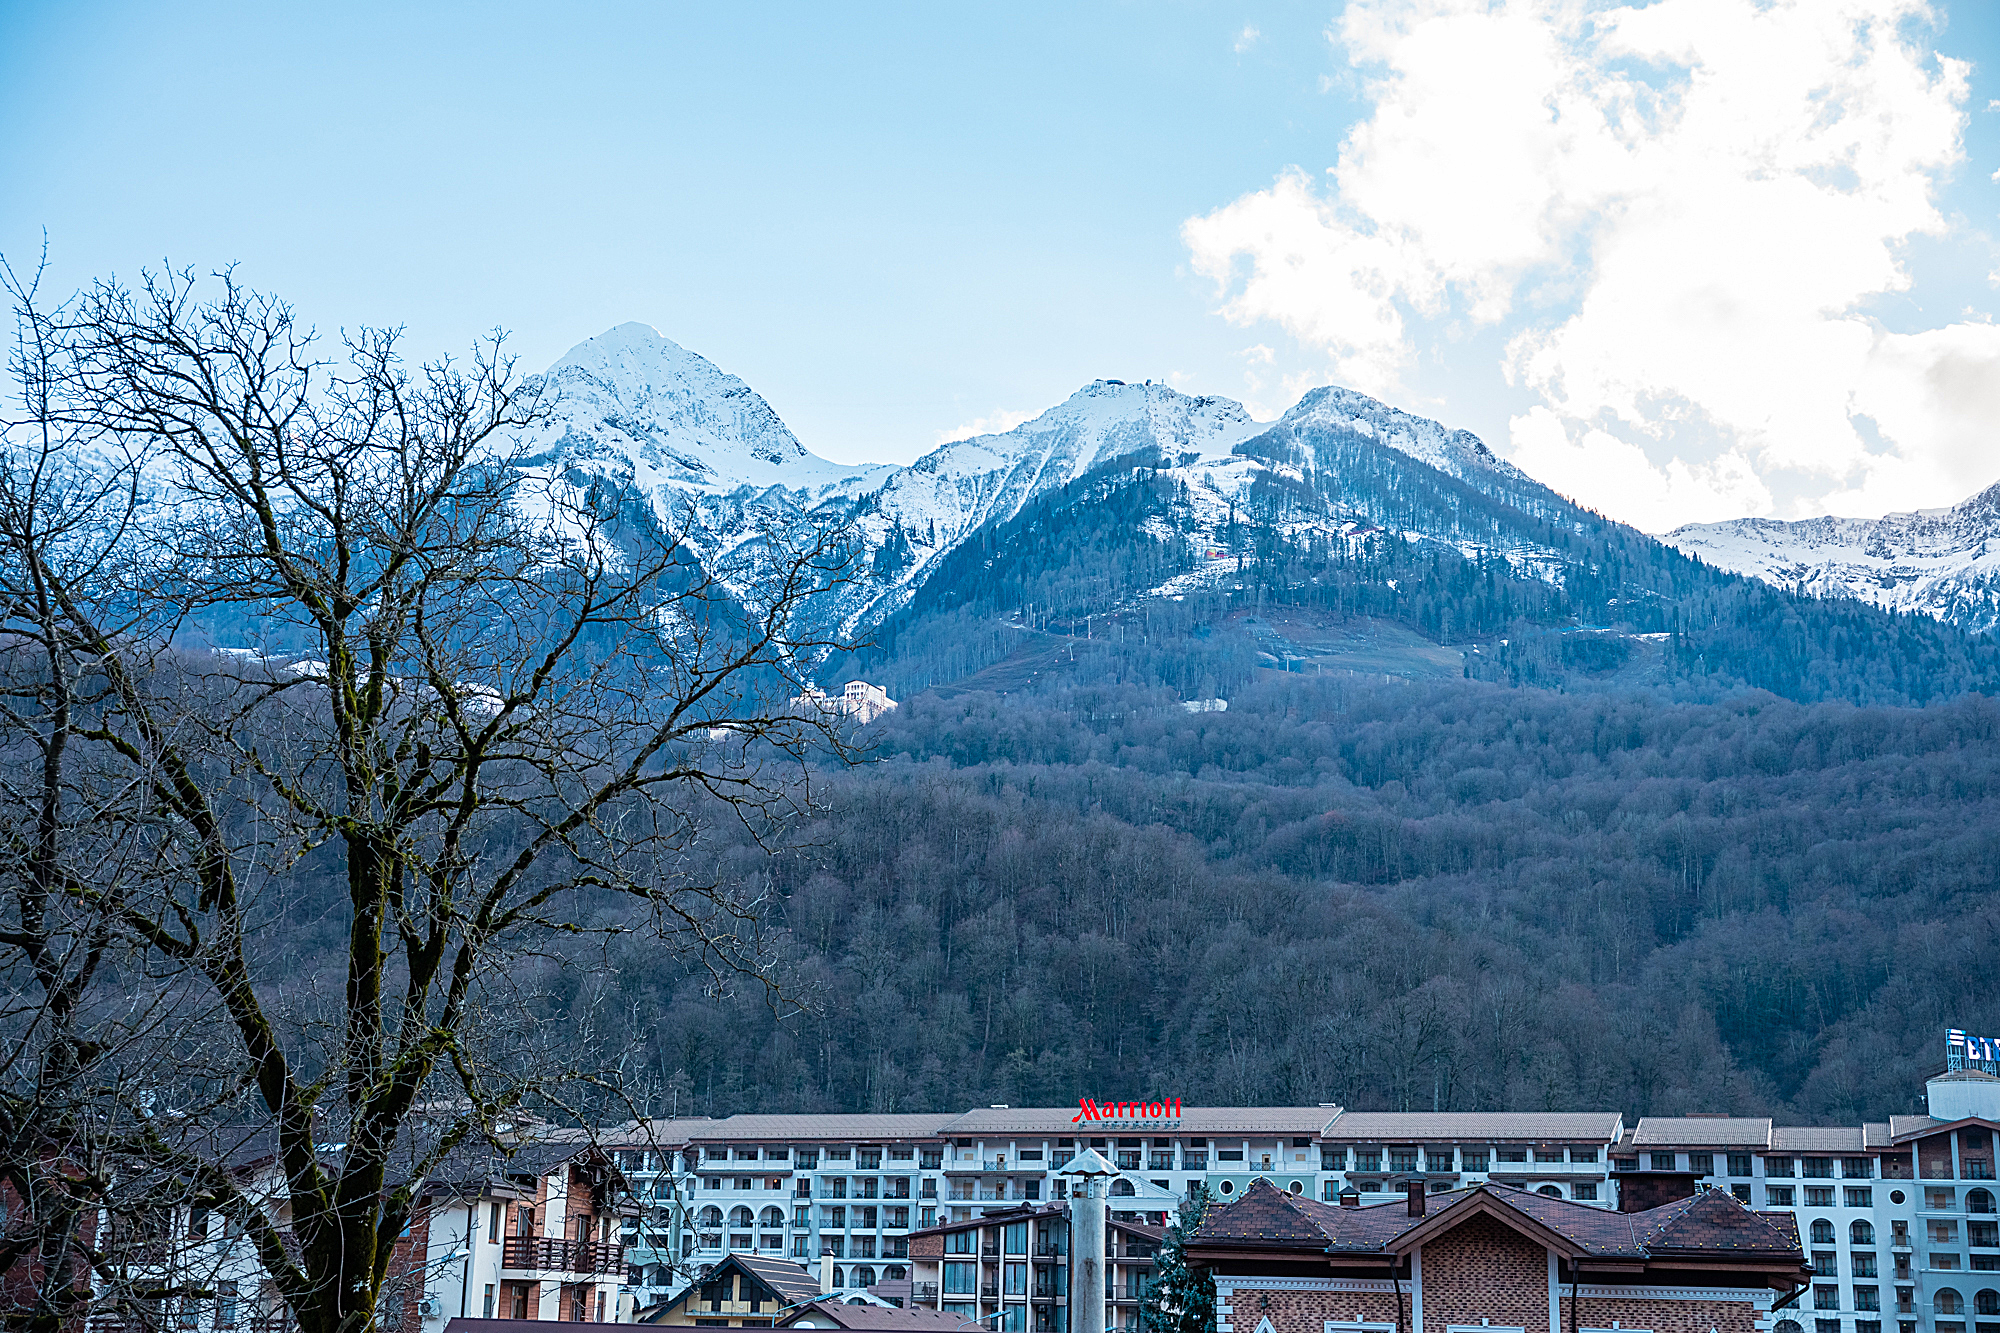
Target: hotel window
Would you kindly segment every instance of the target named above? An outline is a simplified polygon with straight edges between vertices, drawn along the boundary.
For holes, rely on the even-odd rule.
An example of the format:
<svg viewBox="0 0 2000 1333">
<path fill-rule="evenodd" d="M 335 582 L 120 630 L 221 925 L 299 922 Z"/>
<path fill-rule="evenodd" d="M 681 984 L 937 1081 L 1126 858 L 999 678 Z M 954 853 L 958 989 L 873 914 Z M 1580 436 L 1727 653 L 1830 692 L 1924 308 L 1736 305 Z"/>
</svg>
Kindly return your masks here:
<svg viewBox="0 0 2000 1333">
<path fill-rule="evenodd" d="M 1670 1172 L 1676 1170 L 1676 1154 L 1669 1152 L 1665 1153 L 1655 1152 L 1649 1154 L 1650 1170 Z"/>
<path fill-rule="evenodd" d="M 1599 1150 L 1594 1147 L 1571 1147 L 1569 1151 L 1569 1160 L 1574 1163 L 1596 1163 L 1599 1158 Z"/>
<path fill-rule="evenodd" d="M 1813 1179 L 1831 1178 L 1833 1174 L 1833 1159 L 1821 1157 L 1807 1157 L 1802 1160 L 1801 1174 L 1804 1178 Z"/>
<path fill-rule="evenodd" d="M 1873 1252 L 1860 1251 L 1851 1254 L 1852 1276 L 1859 1278 L 1873 1278 L 1878 1276 L 1877 1255 Z"/>
<path fill-rule="evenodd" d="M 1777 1207 L 1794 1207 L 1795 1195 L 1794 1188 L 1790 1186 L 1767 1186 L 1766 1194 L 1768 1206 Z"/>
<path fill-rule="evenodd" d="M 928 1228 L 936 1225 L 936 1207 L 924 1207 L 919 1210 L 919 1228 Z"/>
<path fill-rule="evenodd" d="M 1415 1148 L 1393 1148 L 1389 1150 L 1391 1171 L 1405 1173 L 1417 1171 L 1417 1152 Z"/>
<path fill-rule="evenodd" d="M 1572 1198 L 1579 1201 L 1595 1201 L 1597 1197 L 1597 1187 L 1596 1182 L 1577 1182 L 1572 1188 Z"/>
<path fill-rule="evenodd" d="M 1749 1154 L 1728 1154 L 1726 1163 L 1729 1176 L 1747 1178 L 1753 1176 L 1752 1159 Z"/>
<path fill-rule="evenodd" d="M 1379 1149 L 1356 1149 L 1354 1171 L 1372 1173 L 1380 1170 L 1381 1156 Z"/>
<path fill-rule="evenodd" d="M 1874 1163 L 1871 1157 L 1848 1157 L 1842 1159 L 1842 1177 L 1852 1179 L 1872 1179 L 1874 1175 Z"/>
<path fill-rule="evenodd" d="M 798 1170 L 816 1170 L 819 1163 L 819 1154 L 817 1149 L 802 1148 L 797 1151 L 795 1164 Z"/>
<path fill-rule="evenodd" d="M 1690 1153 L 1689 1158 L 1689 1167 L 1690 1171 L 1702 1176 L 1709 1176 L 1714 1174 L 1714 1157 L 1712 1153 Z"/>
<path fill-rule="evenodd" d="M 1489 1168 L 1489 1152 L 1483 1148 L 1477 1149 L 1468 1148 L 1460 1150 L 1464 1170 L 1468 1172 L 1486 1172 Z"/>
<path fill-rule="evenodd" d="M 482 1318 L 494 1318 L 495 1296 L 495 1284 L 485 1284 L 482 1305 Z"/>
<path fill-rule="evenodd" d="M 1794 1176 L 1794 1160 L 1788 1157 L 1765 1157 L 1765 1175 L 1769 1178 L 1789 1178 Z"/>
<path fill-rule="evenodd" d="M 1527 1149 L 1518 1147 L 1503 1147 L 1496 1151 L 1496 1159 L 1502 1163 L 1516 1163 L 1525 1164 L 1528 1159 Z"/>
<path fill-rule="evenodd" d="M 909 1208 L 905 1206 L 894 1206 L 885 1209 L 885 1225 L 891 1229 L 907 1229 L 909 1222 Z"/>
<path fill-rule="evenodd" d="M 1837 1252 L 1825 1251 L 1815 1251 L 1812 1255 L 1812 1271 L 1815 1276 L 1833 1277 L 1838 1275 Z"/>
<path fill-rule="evenodd" d="M 1805 1186 L 1806 1202 L 1807 1207 L 1832 1207 L 1834 1200 L 1834 1188 L 1830 1186 Z"/>
<path fill-rule="evenodd" d="M 976 1239 L 974 1231 L 967 1229 L 948 1233 L 945 1239 L 945 1252 L 949 1254 L 971 1254 L 975 1252 Z"/>
<path fill-rule="evenodd" d="M 852 1156 L 852 1149 L 848 1147 L 828 1147 L 824 1152 L 829 1161 L 850 1161 Z"/>
<path fill-rule="evenodd" d="M 1638 1159 L 1633 1157 L 1618 1157 L 1612 1159 L 1612 1169 L 1617 1172 L 1636 1171 L 1638 1167 Z"/>
<path fill-rule="evenodd" d="M 1855 1287 L 1855 1309 L 1862 1311 L 1872 1311 L 1879 1312 L 1880 1307 L 1879 1298 L 1879 1290 L 1876 1286 L 1864 1286 Z"/>
<path fill-rule="evenodd" d="M 976 1265 L 969 1262 L 945 1262 L 943 1266 L 942 1289 L 945 1294 L 974 1294 Z"/>
<path fill-rule="evenodd" d="M 1749 1184 L 1738 1183 L 1730 1186 L 1731 1195 L 1746 1206 L 1751 1203 L 1751 1188 Z"/>
<path fill-rule="evenodd" d="M 1967 1222 L 1968 1244 L 1975 1247 L 1990 1248 L 2000 1247 L 2000 1222 L 1975 1220 Z"/>
<path fill-rule="evenodd" d="M 858 1207 L 854 1211 L 856 1228 L 870 1230 L 878 1229 L 878 1209 L 874 1207 Z"/>
<path fill-rule="evenodd" d="M 827 1207 L 822 1209 L 822 1226 L 831 1229 L 846 1229 L 846 1209 L 842 1207 Z"/>
<path fill-rule="evenodd" d="M 1433 1173 L 1450 1173 L 1454 1168 L 1453 1150 L 1447 1148 L 1442 1149 L 1425 1149 L 1425 1171 Z"/>
<path fill-rule="evenodd" d="M 876 1238 L 872 1235 L 857 1235 L 852 1238 L 851 1251 L 849 1257 L 854 1258 L 869 1259 L 875 1257 L 875 1246 Z"/>
<path fill-rule="evenodd" d="M 936 1170 L 941 1168 L 942 1162 L 942 1148 L 926 1147 L 922 1152 L 919 1163 L 920 1169 L 927 1170 Z"/>
<path fill-rule="evenodd" d="M 1559 1147 L 1554 1148 L 1535 1148 L 1534 1153 L 1534 1160 L 1539 1163 L 1550 1162 L 1562 1162 L 1564 1158 L 1564 1150 Z"/>
<path fill-rule="evenodd" d="M 865 1147 L 857 1150 L 856 1169 L 865 1171 L 881 1169 L 882 1151 L 880 1147 Z"/>
<path fill-rule="evenodd" d="M 1846 1187 L 1843 1191 L 1844 1206 L 1851 1208 L 1872 1208 L 1872 1187 Z"/>
<path fill-rule="evenodd" d="M 1027 1281 L 1028 1265 L 1023 1262 L 1009 1262 L 1003 1265 L 1004 1273 L 1003 1294 L 1011 1296 L 1025 1295 L 1027 1291 Z"/>
<path fill-rule="evenodd" d="M 1840 1310 L 1839 1289 L 1837 1285 L 1826 1284 L 1814 1286 L 1814 1310 Z"/>
<path fill-rule="evenodd" d="M 1321 1147 L 1321 1171 L 1339 1171 L 1345 1168 L 1347 1154 L 1345 1147 Z"/>
</svg>

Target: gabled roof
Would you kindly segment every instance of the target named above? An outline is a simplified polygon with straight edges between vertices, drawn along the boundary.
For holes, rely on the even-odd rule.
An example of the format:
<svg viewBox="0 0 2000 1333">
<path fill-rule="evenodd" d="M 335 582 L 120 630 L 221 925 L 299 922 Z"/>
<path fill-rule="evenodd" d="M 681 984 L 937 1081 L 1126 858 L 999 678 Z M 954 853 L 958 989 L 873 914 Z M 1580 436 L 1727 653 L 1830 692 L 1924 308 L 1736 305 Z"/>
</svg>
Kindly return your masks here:
<svg viewBox="0 0 2000 1333">
<path fill-rule="evenodd" d="M 824 1295 L 814 1273 L 791 1261 L 736 1252 L 731 1252 L 671 1300 L 650 1309 L 646 1319 L 655 1322 L 690 1300 L 698 1298 L 702 1286 L 731 1271 L 746 1273 L 776 1296 L 781 1306 L 798 1304 Z"/>
<path fill-rule="evenodd" d="M 1534 1142 L 1579 1140 L 1605 1142 L 1615 1141 L 1622 1116 L 1616 1112 L 1555 1113 L 1475 1112 L 1425 1113 L 1344 1111 L 1331 1121 L 1323 1136 L 1327 1140 L 1353 1142 L 1473 1142 L 1504 1141 Z"/>
<path fill-rule="evenodd" d="M 1773 1126 L 1771 1118 L 1679 1117 L 1641 1117 L 1629 1141 L 1629 1146 L 1637 1149 L 1677 1147 L 1765 1147 L 1770 1143 Z"/>
<path fill-rule="evenodd" d="M 1766 1259 L 1785 1265 L 1804 1263 L 1791 1214 L 1759 1214 L 1722 1191 L 1709 1190 L 1653 1209 L 1627 1214 L 1493 1184 L 1428 1196 L 1425 1215 L 1412 1218 L 1404 1201 L 1348 1209 L 1294 1196 L 1260 1179 L 1236 1202 L 1211 1209 L 1189 1244 L 1195 1250 L 1222 1249 L 1316 1251 L 1330 1256 L 1368 1254 L 1399 1255 L 1477 1215 L 1489 1215 L 1576 1260 L 1688 1257 Z"/>
<path fill-rule="evenodd" d="M 1947 1132 L 1963 1127 L 1977 1127 L 1989 1129 L 2000 1129 L 2000 1121 L 1977 1116 L 1971 1116 L 1949 1121 L 1939 1120 L 1929 1116 L 1892 1116 L 1890 1122 L 1890 1137 L 1893 1144 L 1901 1144 L 1910 1140 Z"/>
<path fill-rule="evenodd" d="M 1773 1131 L 1771 1147 L 1773 1151 L 1815 1153 L 1861 1153 L 1866 1146 L 1862 1126 L 1848 1127 L 1780 1127 Z"/>
<path fill-rule="evenodd" d="M 905 1308 L 861 1302 L 845 1303 L 833 1297 L 809 1303 L 779 1320 L 778 1327 L 793 1327 L 804 1322 L 823 1328 L 829 1325 L 859 1333 L 957 1333 L 965 1321 L 959 1315 L 923 1308 Z"/>
<path fill-rule="evenodd" d="M 948 1113 L 923 1113 L 919 1114 L 743 1114 L 688 1127 L 688 1141 L 696 1142 L 759 1140 L 858 1142 L 892 1142 L 938 1138 L 943 1126 L 957 1117 Z"/>
</svg>

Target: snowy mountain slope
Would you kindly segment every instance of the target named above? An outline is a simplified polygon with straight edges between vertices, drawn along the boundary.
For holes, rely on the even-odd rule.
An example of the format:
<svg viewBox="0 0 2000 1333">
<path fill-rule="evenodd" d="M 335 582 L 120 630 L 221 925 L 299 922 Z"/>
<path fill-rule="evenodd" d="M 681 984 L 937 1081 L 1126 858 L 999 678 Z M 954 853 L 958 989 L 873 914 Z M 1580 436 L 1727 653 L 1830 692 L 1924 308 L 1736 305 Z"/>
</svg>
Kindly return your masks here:
<svg viewBox="0 0 2000 1333">
<path fill-rule="evenodd" d="M 1952 507 L 1864 519 L 1826 517 L 1788 522 L 1751 518 L 1682 526 L 1661 539 L 1715 566 L 1818 596 L 1851 596 L 1893 610 L 1924 613 L 1976 633 L 2000 626 L 2000 483 Z"/>
<path fill-rule="evenodd" d="M 1010 431 L 948 442 L 906 467 L 839 465 L 812 454 L 750 386 L 643 325 L 625 324 L 577 346 L 540 379 L 553 400 L 548 420 L 519 441 L 547 477 L 582 471 L 627 485 L 713 565 L 732 553 L 756 554 L 770 519 L 806 515 L 847 526 L 859 545 L 854 577 L 822 606 L 847 632 L 868 629 L 907 605 L 943 559 L 975 535 L 1016 518 L 1030 503 L 1125 462 L 1168 478 L 1186 499 L 1171 520 L 1159 516 L 1144 525 L 1150 539 L 1178 545 L 1201 569 L 1239 521 L 1251 520 L 1298 540 L 1360 540 L 1383 530 L 1449 543 L 1469 556 L 1502 555 L 1522 574 L 1555 582 L 1574 555 L 1550 546 L 1530 529 L 1576 518 L 1575 508 L 1491 453 L 1474 437 L 1342 388 L 1315 389 L 1275 423 L 1258 423 L 1242 405 L 1224 398 L 1186 395 L 1163 385 L 1099 380 Z"/>
<path fill-rule="evenodd" d="M 553 408 L 547 420 L 518 438 L 530 454 L 560 455 L 571 463 L 604 462 L 628 470 L 632 484 L 651 496 L 664 486 L 685 493 L 719 495 L 778 486 L 812 499 L 865 488 L 892 470 L 885 466 L 850 466 L 833 463 L 808 452 L 765 400 L 741 380 L 640 323 L 626 323 L 576 346 L 537 380 Z"/>
</svg>

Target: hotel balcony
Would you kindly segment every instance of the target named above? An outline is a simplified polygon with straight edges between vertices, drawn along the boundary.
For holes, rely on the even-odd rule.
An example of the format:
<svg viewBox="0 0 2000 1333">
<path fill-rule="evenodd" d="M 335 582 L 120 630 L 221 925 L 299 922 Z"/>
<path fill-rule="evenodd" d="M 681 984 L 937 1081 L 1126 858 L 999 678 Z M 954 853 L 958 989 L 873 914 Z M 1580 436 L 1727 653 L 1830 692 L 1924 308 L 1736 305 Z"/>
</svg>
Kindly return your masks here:
<svg viewBox="0 0 2000 1333">
<path fill-rule="evenodd" d="M 625 1272 L 623 1248 L 620 1244 L 570 1240 L 547 1237 L 514 1237 L 506 1237 L 503 1255 L 503 1273 L 515 1274 L 534 1273 L 614 1274 Z"/>
</svg>

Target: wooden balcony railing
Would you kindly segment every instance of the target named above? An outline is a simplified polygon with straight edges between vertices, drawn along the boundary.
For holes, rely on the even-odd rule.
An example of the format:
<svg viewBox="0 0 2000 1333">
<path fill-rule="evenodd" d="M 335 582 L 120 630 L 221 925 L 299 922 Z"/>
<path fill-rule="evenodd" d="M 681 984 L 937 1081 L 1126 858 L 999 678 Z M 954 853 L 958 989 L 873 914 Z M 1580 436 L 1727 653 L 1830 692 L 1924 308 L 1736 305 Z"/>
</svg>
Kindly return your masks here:
<svg viewBox="0 0 2000 1333">
<path fill-rule="evenodd" d="M 545 1237 L 506 1237 L 502 1264 L 507 1269 L 592 1273 L 616 1273 L 624 1271 L 623 1247 L 617 1243 L 594 1242 Z"/>
</svg>

